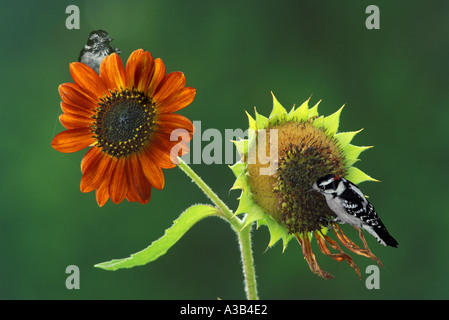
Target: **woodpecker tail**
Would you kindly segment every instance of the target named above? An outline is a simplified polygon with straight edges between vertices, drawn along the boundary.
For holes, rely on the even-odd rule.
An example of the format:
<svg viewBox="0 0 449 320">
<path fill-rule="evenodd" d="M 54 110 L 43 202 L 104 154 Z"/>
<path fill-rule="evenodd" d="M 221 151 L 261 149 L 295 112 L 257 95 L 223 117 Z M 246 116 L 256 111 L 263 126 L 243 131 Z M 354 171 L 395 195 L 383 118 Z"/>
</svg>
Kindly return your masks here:
<svg viewBox="0 0 449 320">
<path fill-rule="evenodd" d="M 363 229 L 365 229 L 376 238 L 379 243 L 385 246 L 398 247 L 398 243 L 389 233 L 381 221 L 380 222 L 380 219 L 378 224 L 374 226 L 368 226 Z"/>
</svg>

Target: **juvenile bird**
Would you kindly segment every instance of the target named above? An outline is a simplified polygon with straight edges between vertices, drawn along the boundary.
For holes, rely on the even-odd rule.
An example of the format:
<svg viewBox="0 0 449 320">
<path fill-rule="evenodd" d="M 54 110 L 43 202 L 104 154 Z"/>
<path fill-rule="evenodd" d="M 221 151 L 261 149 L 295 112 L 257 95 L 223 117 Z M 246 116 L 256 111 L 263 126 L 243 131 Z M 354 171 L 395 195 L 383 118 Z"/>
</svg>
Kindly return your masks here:
<svg viewBox="0 0 449 320">
<path fill-rule="evenodd" d="M 81 51 L 79 56 L 78 61 L 83 63 L 89 66 L 93 69 L 98 73 L 99 73 L 100 64 L 105 57 L 115 52 L 115 53 L 119 54 L 122 52 L 117 48 L 110 47 L 110 43 L 113 39 L 109 37 L 108 33 L 103 30 L 95 30 L 97 31 L 92 31 L 89 35 L 87 43 Z"/>
</svg>

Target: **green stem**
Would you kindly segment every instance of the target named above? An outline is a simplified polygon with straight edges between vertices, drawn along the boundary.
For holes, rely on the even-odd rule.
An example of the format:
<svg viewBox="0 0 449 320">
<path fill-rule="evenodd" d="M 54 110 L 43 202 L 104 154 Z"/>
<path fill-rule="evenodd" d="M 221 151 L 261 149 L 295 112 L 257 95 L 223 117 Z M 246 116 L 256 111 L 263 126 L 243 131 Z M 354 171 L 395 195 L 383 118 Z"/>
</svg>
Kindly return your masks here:
<svg viewBox="0 0 449 320">
<path fill-rule="evenodd" d="M 180 158 L 178 158 L 179 162 L 179 167 L 184 173 L 190 177 L 193 181 L 221 211 L 221 216 L 230 223 L 232 227 L 237 234 L 240 247 L 244 278 L 245 278 L 245 289 L 248 300 L 258 300 L 256 277 L 255 279 L 254 263 L 251 246 L 251 236 L 250 238 L 251 225 L 244 228 L 246 217 L 242 220 L 235 216 L 229 208 L 195 172 Z"/>
<path fill-rule="evenodd" d="M 243 271 L 245 278 L 245 289 L 247 296 L 247 300 L 258 300 L 257 288 L 257 284 L 255 274 L 254 264 L 251 246 L 251 236 L 250 232 L 251 230 L 251 226 L 249 226 L 238 232 L 238 237 L 240 245 L 241 256 L 243 267 Z"/>
<path fill-rule="evenodd" d="M 236 219 L 236 217 L 233 218 L 233 213 L 227 206 L 211 189 L 190 167 L 187 163 L 185 163 L 182 159 L 178 157 L 179 162 L 179 166 L 193 181 L 206 195 L 222 212 L 225 219 L 230 220 Z"/>
</svg>

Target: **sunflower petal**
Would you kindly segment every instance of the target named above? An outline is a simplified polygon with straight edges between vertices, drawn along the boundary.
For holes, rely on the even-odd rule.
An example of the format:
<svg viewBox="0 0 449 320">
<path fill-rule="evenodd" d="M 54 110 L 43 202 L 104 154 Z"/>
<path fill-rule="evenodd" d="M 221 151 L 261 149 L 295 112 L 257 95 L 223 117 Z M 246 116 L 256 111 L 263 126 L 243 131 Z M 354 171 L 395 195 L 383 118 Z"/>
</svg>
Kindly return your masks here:
<svg viewBox="0 0 449 320">
<path fill-rule="evenodd" d="M 150 151 L 155 157 L 158 161 L 158 165 L 162 168 L 167 169 L 175 167 L 178 163 L 177 160 L 173 162 L 171 158 L 170 153 L 174 145 L 175 144 L 170 144 L 166 142 L 166 141 L 161 134 L 155 133 L 152 138 Z"/>
<path fill-rule="evenodd" d="M 186 130 L 189 134 L 185 138 L 189 141 L 194 131 L 193 123 L 187 118 L 181 115 L 173 113 L 167 114 L 160 114 L 155 117 L 155 123 L 159 126 L 159 131 L 168 133 L 172 134 L 174 130 L 181 129 Z"/>
<path fill-rule="evenodd" d="M 105 178 L 101 183 L 96 192 L 96 199 L 99 206 L 102 207 L 106 203 L 109 198 L 109 177 L 108 175 L 106 180 Z"/>
<path fill-rule="evenodd" d="M 175 135 L 159 131 L 154 133 L 151 145 L 149 148 L 151 154 L 154 149 L 158 148 L 168 155 L 170 158 L 170 162 L 177 165 L 178 161 L 177 157 L 183 155 L 187 153 L 189 149 L 188 143 L 189 139 L 189 133 L 181 131 L 175 133 Z M 157 159 L 158 165 L 162 168 L 164 168 L 161 163 L 160 158 L 156 158 L 155 154 L 153 154 L 153 158 Z"/>
<path fill-rule="evenodd" d="M 87 128 L 91 125 L 92 125 L 93 121 L 94 120 L 89 117 L 84 117 L 86 116 L 70 113 L 64 113 L 59 116 L 59 119 L 61 123 L 66 129 Z"/>
<path fill-rule="evenodd" d="M 101 149 L 99 148 L 93 147 L 88 150 L 82 159 L 81 164 L 81 171 L 84 175 L 84 171 L 85 172 L 87 167 L 91 165 L 89 164 L 92 162 L 96 162 L 99 158 L 101 154 Z"/>
<path fill-rule="evenodd" d="M 139 155 L 139 159 L 143 172 L 145 176 L 153 187 L 159 190 L 163 189 L 165 183 L 164 176 L 162 170 L 156 163 L 154 157 L 149 150 L 145 150 L 145 152 Z"/>
<path fill-rule="evenodd" d="M 145 92 L 148 90 L 148 87 L 154 71 L 154 60 L 151 54 L 141 49 L 134 51 L 130 56 L 127 62 L 125 70 L 126 86 L 129 88 L 135 88 L 140 91 Z"/>
<path fill-rule="evenodd" d="M 157 102 L 157 113 L 170 113 L 175 112 L 184 108 L 190 104 L 194 100 L 196 93 L 196 89 L 191 87 L 185 87 L 177 93 L 167 97 L 167 98 Z"/>
<path fill-rule="evenodd" d="M 137 201 L 142 204 L 145 204 L 149 202 L 151 195 L 151 185 L 143 174 L 140 162 L 137 156 L 133 155 L 127 163 L 127 167 L 129 180 L 129 186 L 128 195 L 132 195 L 130 197 L 135 199 L 132 201 Z"/>
<path fill-rule="evenodd" d="M 117 204 L 123 201 L 128 191 L 127 186 L 128 186 L 127 181 L 127 174 L 125 170 L 126 169 L 125 165 L 127 160 L 125 157 L 121 157 L 117 160 L 113 160 L 112 162 L 116 162 L 116 166 L 114 171 L 112 175 L 111 174 L 111 179 L 109 187 L 109 193 L 112 201 Z"/>
<path fill-rule="evenodd" d="M 100 77 L 104 82 L 107 87 L 111 90 L 120 90 L 121 88 L 125 88 L 125 72 L 122 61 L 119 55 L 114 53 L 106 57 L 105 57 L 101 64 L 100 69 Z"/>
<path fill-rule="evenodd" d="M 181 72 L 172 72 L 165 77 L 160 84 L 157 89 L 153 96 L 156 101 L 162 100 L 173 94 L 174 94 L 181 90 L 185 86 L 186 82 L 185 75 Z"/>
<path fill-rule="evenodd" d="M 95 142 L 95 140 L 92 136 L 91 130 L 88 128 L 79 128 L 75 129 L 66 130 L 56 135 L 53 139 L 51 144 L 53 148 L 60 152 L 66 153 L 70 153 L 79 151 L 89 146 Z"/>
<path fill-rule="evenodd" d="M 58 86 L 58 91 L 63 102 L 83 109 L 88 110 L 91 112 L 97 107 L 97 100 L 86 94 L 80 86 L 74 83 L 65 83 Z"/>
<path fill-rule="evenodd" d="M 107 173 L 111 163 L 110 157 L 103 155 L 100 150 L 99 154 L 97 151 L 97 156 L 90 161 L 86 161 L 87 164 L 82 168 L 83 174 L 80 185 L 80 190 L 85 193 L 90 192 L 98 188 L 102 182 L 105 178 L 109 180 L 109 176 L 105 174 Z M 92 150 L 98 149 L 100 148 L 92 148 Z"/>
<path fill-rule="evenodd" d="M 70 113 L 75 114 L 86 117 L 90 118 L 91 117 L 94 115 L 94 112 L 90 110 L 79 107 L 75 105 L 68 104 L 62 101 L 61 101 L 60 105 L 63 112 L 66 113 Z"/>
<path fill-rule="evenodd" d="M 70 64 L 70 72 L 73 79 L 78 86 L 90 97 L 96 101 L 97 100 L 105 95 L 108 95 L 108 89 L 100 77 L 93 69 L 86 65 L 82 63 L 78 62 L 74 62 Z"/>
<path fill-rule="evenodd" d="M 128 183 L 129 181 L 128 190 L 126 195 L 126 199 L 131 202 L 135 202 L 140 200 L 138 195 L 134 187 L 133 174 L 133 172 L 131 170 L 132 166 L 131 161 L 131 157 L 128 162 L 127 160 L 125 164 L 125 168 L 128 178 L 129 178 Z"/>
<path fill-rule="evenodd" d="M 156 90 L 165 76 L 166 70 L 165 66 L 161 59 L 160 60 L 159 58 L 154 60 L 154 71 L 150 80 L 150 82 L 146 91 L 144 91 L 148 96 L 153 97 Z"/>
</svg>

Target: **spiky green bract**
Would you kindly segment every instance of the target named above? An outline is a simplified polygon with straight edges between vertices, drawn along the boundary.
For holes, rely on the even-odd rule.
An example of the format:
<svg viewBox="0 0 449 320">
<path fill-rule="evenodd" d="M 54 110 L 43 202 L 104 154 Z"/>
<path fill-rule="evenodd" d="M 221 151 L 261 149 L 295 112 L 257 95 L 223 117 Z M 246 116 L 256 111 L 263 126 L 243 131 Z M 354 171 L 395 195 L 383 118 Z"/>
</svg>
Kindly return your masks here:
<svg viewBox="0 0 449 320">
<path fill-rule="evenodd" d="M 258 226 L 266 224 L 270 233 L 269 248 L 282 238 L 284 250 L 294 234 L 302 235 L 308 232 L 310 237 L 314 231 L 325 233 L 327 229 L 326 219 L 330 219 L 333 215 L 322 196 L 315 192 L 309 192 L 312 185 L 320 176 L 330 173 L 334 173 L 344 177 L 356 184 L 366 181 L 377 181 L 354 166 L 361 152 L 371 147 L 357 146 L 350 144 L 355 135 L 361 131 L 338 132 L 340 116 L 344 106 L 331 115 L 325 117 L 318 114 L 319 102 L 312 107 L 309 107 L 310 98 L 297 108 L 293 107 L 289 113 L 273 95 L 273 109 L 268 118 L 255 111 L 255 119 L 247 113 L 249 124 L 248 139 L 234 142 L 243 159 L 230 167 L 237 179 L 231 189 L 241 189 L 240 203 L 235 215 L 248 213 L 245 227 L 256 221 Z M 269 137 L 271 129 L 277 129 L 277 171 L 271 175 L 258 175 L 258 171 L 262 166 L 251 162 L 258 145 L 266 146 L 267 154 L 273 152 Z M 269 133 L 260 134 L 262 130 Z M 262 136 L 265 140 L 260 142 Z"/>
</svg>

